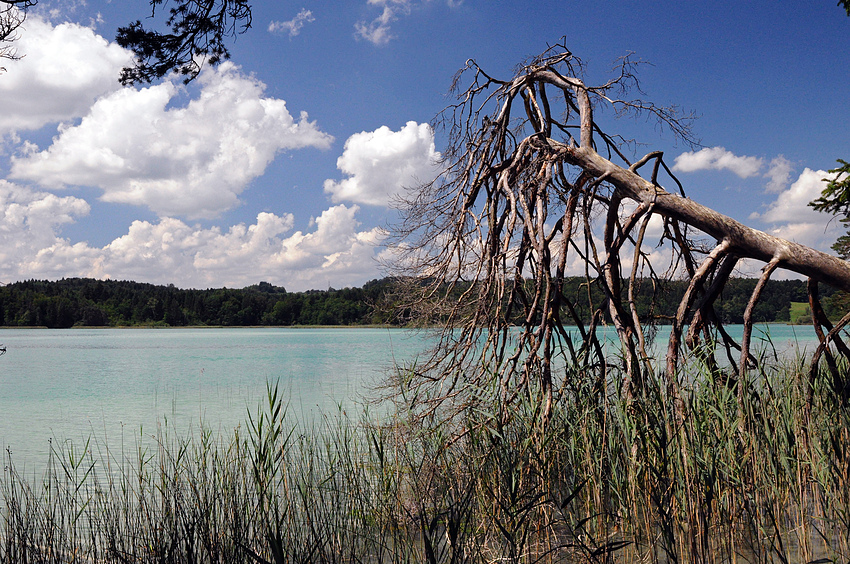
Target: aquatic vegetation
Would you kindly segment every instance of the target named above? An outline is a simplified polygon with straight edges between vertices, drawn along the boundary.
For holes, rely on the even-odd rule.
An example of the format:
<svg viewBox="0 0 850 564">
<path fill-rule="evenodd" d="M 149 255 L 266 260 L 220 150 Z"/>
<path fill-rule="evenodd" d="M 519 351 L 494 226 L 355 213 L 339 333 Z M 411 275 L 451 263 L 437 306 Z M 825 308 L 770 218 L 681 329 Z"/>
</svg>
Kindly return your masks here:
<svg viewBox="0 0 850 564">
<path fill-rule="evenodd" d="M 183 436 L 163 423 L 149 438 L 140 433 L 135 450 L 115 453 L 94 438 L 84 444 L 55 443 L 43 473 L 26 475 L 16 469 L 13 454 L 6 452 L 0 494 L 0 560 L 7 562 L 490 562 L 712 562 L 745 561 L 759 562 L 846 561 L 850 552 L 850 413 L 834 401 L 829 377 L 819 376 L 809 399 L 806 364 L 798 360 L 773 369 L 746 392 L 743 412 L 733 385 L 720 386 L 695 366 L 680 390 L 688 414 L 680 425 L 663 379 L 649 375 L 641 395 L 626 402 L 610 375 L 580 369 L 570 374 L 570 389 L 558 399 L 545 426 L 538 397 L 531 395 L 512 405 L 512 418 L 502 418 L 498 382 L 477 391 L 481 401 L 460 417 L 441 421 L 439 412 L 412 415 L 405 390 L 399 393 L 394 409 L 379 414 L 367 407 L 355 417 L 341 409 L 308 426 L 292 420 L 278 387 L 270 384 L 265 402 L 228 436 L 203 429 Z"/>
</svg>

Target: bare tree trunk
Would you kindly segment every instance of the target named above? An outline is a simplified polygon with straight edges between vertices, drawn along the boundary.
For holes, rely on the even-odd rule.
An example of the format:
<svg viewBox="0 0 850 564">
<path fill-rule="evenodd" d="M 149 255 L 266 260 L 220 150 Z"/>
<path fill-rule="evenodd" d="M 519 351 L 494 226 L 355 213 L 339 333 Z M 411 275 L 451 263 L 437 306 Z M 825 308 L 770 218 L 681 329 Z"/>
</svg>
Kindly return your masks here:
<svg viewBox="0 0 850 564">
<path fill-rule="evenodd" d="M 581 65 L 563 45 L 557 45 L 519 69 L 510 80 L 497 80 L 470 61 L 457 80 L 473 75 L 457 102 L 441 114 L 449 135 L 444 174 L 416 190 L 402 208 L 404 219 L 395 232 L 398 273 L 417 291 L 407 303 L 412 316 L 445 324 L 439 347 L 421 369 L 429 388 L 425 410 L 451 405 L 456 409 L 469 404 L 495 371 L 499 376 L 504 401 L 509 404 L 520 394 L 539 394 L 544 420 L 565 382 L 555 382 L 590 366 L 621 377 L 621 391 L 628 399 L 641 392 L 644 370 L 651 370 L 643 326 L 656 320 L 641 313 L 635 301 L 640 271 L 655 285 L 665 269 L 653 264 L 643 247 L 650 218 L 660 218 L 666 227 L 658 243 L 671 249 L 675 261 L 664 276 L 681 276 L 683 263 L 691 282 L 677 310 L 667 350 L 665 374 L 679 421 L 685 416 L 678 383 L 684 325 L 692 323 L 686 341 L 715 374 L 722 372 L 709 348 L 717 333 L 741 388 L 752 360 L 750 345 L 753 312 L 769 275 L 776 269 L 787 270 L 850 292 L 850 264 L 838 258 L 746 226 L 688 198 L 659 151 L 650 152 L 633 163 L 623 153 L 617 136 L 602 131 L 594 117 L 595 107 L 612 107 L 620 114 L 648 114 L 690 143 L 689 121 L 671 110 L 637 99 L 612 98 L 610 94 L 635 85 L 634 66 L 626 57 L 614 78 L 601 86 L 587 86 L 581 78 Z M 768 265 L 747 305 L 744 341 L 739 346 L 724 328 L 713 306 L 737 263 L 746 258 Z M 604 322 L 613 325 L 619 339 L 620 365 L 610 362 L 595 328 Z M 581 291 L 570 295 L 564 284 L 570 255 L 583 264 L 585 283 Z M 676 194 L 661 187 L 660 174 L 679 187 Z M 850 356 L 850 351 L 830 332 L 841 355 Z M 575 337 L 563 324 L 565 317 L 576 323 Z M 641 168 L 652 161 L 649 179 L 640 175 Z M 623 260 L 631 254 L 633 262 L 625 275 Z M 554 363 L 556 354 L 572 369 Z M 737 366 L 732 350 L 741 350 Z M 832 355 L 823 345 L 828 364 Z"/>
<path fill-rule="evenodd" d="M 592 151 L 581 148 L 562 147 L 571 162 L 598 176 L 606 175 L 606 180 L 636 201 L 652 203 L 656 212 L 700 230 L 719 241 L 729 240 L 729 253 L 743 258 L 749 258 L 766 262 L 776 259 L 782 268 L 810 277 L 846 291 L 850 291 L 850 263 L 836 257 L 796 243 L 782 239 L 744 225 L 692 200 L 668 192 L 650 183 L 638 175 L 614 164 Z"/>
</svg>

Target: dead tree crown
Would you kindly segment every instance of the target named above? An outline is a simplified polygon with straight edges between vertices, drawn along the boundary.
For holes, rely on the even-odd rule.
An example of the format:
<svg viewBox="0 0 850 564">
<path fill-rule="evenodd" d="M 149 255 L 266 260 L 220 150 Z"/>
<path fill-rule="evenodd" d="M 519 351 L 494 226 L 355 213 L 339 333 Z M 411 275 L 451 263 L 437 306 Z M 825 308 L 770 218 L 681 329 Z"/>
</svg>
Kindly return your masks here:
<svg viewBox="0 0 850 564">
<path fill-rule="evenodd" d="M 812 364 L 824 356 L 837 379 L 836 356 L 849 352 L 837 335 L 848 319 L 832 327 L 818 302 L 818 282 L 850 292 L 850 264 L 838 258 L 751 228 L 688 198 L 660 152 L 651 152 L 633 162 L 624 154 L 624 140 L 603 130 L 593 115 L 604 107 L 621 114 L 647 114 L 687 143 L 692 142 L 689 117 L 632 96 L 641 92 L 630 57 L 620 60 L 615 77 L 598 87 L 585 84 L 583 64 L 561 43 L 518 68 L 511 80 L 495 79 L 471 60 L 455 79 L 469 83 L 437 120 L 449 133 L 444 172 L 437 180 L 415 189 L 401 205 L 403 220 L 394 232 L 395 268 L 405 282 L 406 310 L 412 318 L 440 324 L 444 329 L 432 356 L 418 366 L 421 404 L 436 406 L 459 400 L 461 406 L 497 375 L 505 405 L 533 388 L 541 394 L 544 413 L 569 382 L 569 375 L 553 378 L 554 361 L 561 355 L 573 370 L 591 367 L 620 371 L 624 394 L 635 395 L 652 366 L 647 351 L 646 320 L 639 318 L 634 297 L 662 278 L 686 274 L 690 282 L 673 319 L 664 368 L 672 396 L 678 397 L 678 374 L 685 345 L 713 370 L 721 372 L 710 344 L 719 343 L 736 377 L 743 377 L 755 361 L 751 353 L 752 313 L 767 280 L 776 269 L 785 269 L 808 277 L 814 323 L 822 340 Z M 741 259 L 753 259 L 765 265 L 744 313 L 745 330 L 740 343 L 729 336 L 715 311 L 715 302 Z M 653 218 L 664 223 L 658 245 L 671 250 L 672 264 L 653 265 L 648 252 L 647 227 Z M 609 322 L 618 335 L 623 355 L 615 366 L 603 353 L 596 329 Z M 587 285 L 581 296 L 565 292 L 568 264 L 583 263 Z M 605 298 L 594 304 L 590 284 L 601 284 Z M 576 312 L 590 307 L 590 323 Z M 676 187 L 675 192 L 663 188 L 662 182 Z M 576 338 L 566 329 L 575 325 Z"/>
</svg>

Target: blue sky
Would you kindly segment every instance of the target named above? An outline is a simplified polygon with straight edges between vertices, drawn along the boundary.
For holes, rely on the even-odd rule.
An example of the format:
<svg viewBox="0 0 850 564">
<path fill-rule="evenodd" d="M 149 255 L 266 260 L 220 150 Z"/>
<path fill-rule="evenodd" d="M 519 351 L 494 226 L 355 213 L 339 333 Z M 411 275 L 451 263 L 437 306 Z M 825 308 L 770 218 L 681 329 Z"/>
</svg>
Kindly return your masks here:
<svg viewBox="0 0 850 564">
<path fill-rule="evenodd" d="M 634 151 L 664 150 L 691 197 L 745 223 L 827 251 L 841 225 L 804 206 L 823 189 L 822 179 L 838 158 L 850 159 L 848 85 L 850 81 L 850 20 L 834 0 L 723 2 L 544 1 L 499 3 L 464 0 L 259 1 L 254 3 L 253 28 L 232 43 L 232 60 L 186 87 L 176 78 L 146 87 L 121 88 L 116 80 L 129 55 L 112 42 L 117 27 L 150 14 L 147 2 L 43 1 L 31 13 L 16 45 L 22 60 L 5 62 L 0 84 L 5 109 L 0 117 L 0 282 L 78 276 L 134 280 L 188 287 L 240 287 L 264 280 L 293 290 L 354 286 L 380 276 L 381 227 L 396 217 L 387 204 L 392 194 L 433 174 L 444 137 L 427 125 L 450 100 L 446 95 L 454 73 L 471 57 L 492 74 L 506 77 L 517 63 L 565 37 L 568 47 L 588 64 L 588 82 L 604 82 L 616 58 L 629 53 L 649 63 L 639 71 L 646 97 L 660 104 L 675 104 L 699 117 L 693 128 L 702 146 L 688 148 L 644 120 L 616 121 L 609 111 L 600 117 L 606 128 L 645 143 Z"/>
</svg>

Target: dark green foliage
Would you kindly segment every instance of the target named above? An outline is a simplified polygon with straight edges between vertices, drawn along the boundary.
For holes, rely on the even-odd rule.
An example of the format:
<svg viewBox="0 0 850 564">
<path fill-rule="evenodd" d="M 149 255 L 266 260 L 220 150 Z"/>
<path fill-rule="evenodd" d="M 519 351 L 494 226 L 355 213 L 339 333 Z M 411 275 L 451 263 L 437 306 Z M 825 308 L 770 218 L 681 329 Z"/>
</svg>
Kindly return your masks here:
<svg viewBox="0 0 850 564">
<path fill-rule="evenodd" d="M 185 326 L 266 326 L 400 324 L 405 322 L 404 312 L 393 311 L 390 294 L 393 279 L 374 280 L 359 288 L 330 289 L 326 291 L 289 292 L 266 282 L 240 289 L 178 289 L 174 285 L 160 286 L 135 282 L 71 278 L 54 281 L 23 281 L 0 287 L 0 325 L 63 328 L 75 326 L 131 326 L 144 325 Z M 636 306 L 642 320 L 666 323 L 673 316 L 686 288 L 686 281 L 670 281 L 653 285 L 647 280 L 642 282 L 636 295 Z M 808 301 L 804 281 L 770 281 L 755 311 L 755 322 L 789 321 L 790 301 Z M 741 323 L 748 298 L 756 283 L 755 279 L 730 279 L 718 303 L 718 314 L 725 323 Z M 575 277 L 565 280 L 565 294 L 585 322 L 589 321 L 588 293 L 593 304 L 602 304 L 604 296 L 599 283 L 587 284 L 584 278 Z M 824 287 L 824 305 L 830 318 L 840 318 L 848 308 L 846 302 Z M 453 293 L 461 293 L 468 288 L 468 284 L 453 288 Z"/>
<path fill-rule="evenodd" d="M 792 301 L 808 302 L 805 282 L 798 280 L 769 280 L 754 311 L 753 321 L 757 323 L 770 322 L 790 322 L 790 305 Z M 730 278 L 716 303 L 718 316 L 723 323 L 732 324 L 743 324 L 743 314 L 757 282 L 755 278 Z M 674 314 L 687 286 L 687 281 L 673 281 L 661 285 L 656 296 L 654 306 L 652 300 L 653 296 L 648 292 L 639 294 L 636 298 L 638 311 L 642 319 L 648 319 L 652 311 L 654 316 L 662 320 Z M 831 297 L 835 291 L 825 286 L 823 290 L 824 297 Z"/>
<path fill-rule="evenodd" d="M 828 171 L 833 175 L 830 179 L 825 179 L 828 183 L 826 187 L 822 192 L 820 197 L 808 204 L 816 210 L 839 216 L 845 225 L 850 224 L 850 163 L 840 159 L 838 161 L 842 166 Z M 837 241 L 832 247 L 842 259 L 847 260 L 850 256 L 850 231 Z M 850 13 L 850 0 L 846 4 Z"/>
<path fill-rule="evenodd" d="M 202 61 L 214 66 L 231 57 L 224 41 L 250 28 L 252 19 L 251 4 L 244 0 L 174 0 L 165 23 L 171 33 L 163 33 L 145 27 L 139 20 L 118 29 L 116 41 L 120 46 L 132 50 L 135 56 L 135 66 L 122 69 L 120 80 L 124 84 L 148 83 L 173 71 L 181 73 L 187 82 L 195 78 L 200 72 Z M 158 8 L 167 4 L 169 0 L 151 0 L 152 17 L 156 17 Z"/>
<path fill-rule="evenodd" d="M 790 321 L 790 305 L 792 301 L 805 303 L 808 299 L 804 282 L 787 280 L 783 281 L 769 280 L 767 285 L 754 311 L 754 321 L 758 322 L 771 321 Z M 731 278 L 727 283 L 719 301 L 719 307 L 718 314 L 724 323 L 738 324 L 743 323 L 743 316 L 748 300 L 754 289 L 757 281 L 749 278 Z M 831 289 L 824 288 L 831 296 Z"/>
<path fill-rule="evenodd" d="M 665 325 L 672 319 L 688 285 L 688 281 L 680 280 L 651 282 L 647 279 L 640 282 L 635 297 L 635 303 L 639 316 L 643 322 L 653 321 Z M 754 313 L 754 322 L 790 322 L 790 302 L 795 301 L 808 301 L 805 282 L 796 280 L 769 280 Z M 723 323 L 739 324 L 743 322 L 743 315 L 750 296 L 758 280 L 750 278 L 730 278 L 716 303 L 718 315 Z M 576 300 L 575 307 L 584 322 L 589 322 L 590 312 L 586 296 L 588 292 L 587 285 L 583 278 L 572 278 L 565 281 L 565 293 L 568 299 Z M 598 305 L 603 303 L 604 293 L 599 283 L 595 282 L 590 285 L 591 302 Z M 832 296 L 833 292 L 830 288 L 824 287 L 824 296 Z"/>
<path fill-rule="evenodd" d="M 292 293 L 265 282 L 242 289 L 179 289 L 172 285 L 160 286 L 135 282 L 85 279 L 64 279 L 57 281 L 23 281 L 0 287 L 0 326 L 44 326 L 54 328 L 66 328 L 74 326 L 124 326 L 147 325 L 186 326 L 328 325 L 356 325 L 386 323 L 390 318 L 375 306 L 392 282 L 388 279 L 369 282 L 362 288 Z"/>
<path fill-rule="evenodd" d="M 850 311 L 850 294 L 842 291 L 837 291 L 822 300 L 822 305 L 828 318 L 831 320 L 837 320 L 841 318 Z"/>
</svg>

